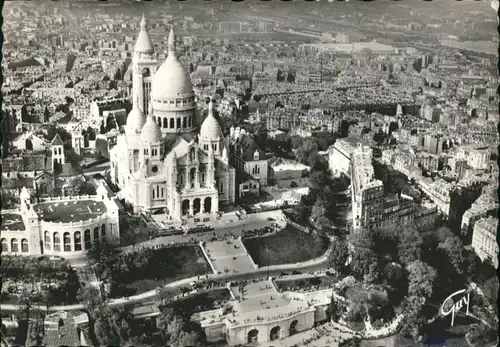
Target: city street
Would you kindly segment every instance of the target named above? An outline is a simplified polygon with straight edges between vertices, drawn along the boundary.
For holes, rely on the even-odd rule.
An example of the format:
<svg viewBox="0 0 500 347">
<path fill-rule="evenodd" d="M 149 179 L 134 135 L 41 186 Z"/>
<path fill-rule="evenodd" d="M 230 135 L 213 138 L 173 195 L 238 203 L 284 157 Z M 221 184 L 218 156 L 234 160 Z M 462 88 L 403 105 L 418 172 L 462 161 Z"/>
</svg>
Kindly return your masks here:
<svg viewBox="0 0 500 347">
<path fill-rule="evenodd" d="M 133 245 L 127 246 L 120 248 L 125 252 L 131 252 L 142 247 L 148 248 L 175 243 L 183 243 L 188 241 L 193 238 L 197 241 L 209 242 L 214 238 L 223 238 L 227 236 L 231 236 L 238 237 L 242 235 L 244 230 L 260 229 L 269 226 L 273 223 L 277 223 L 284 226 L 285 220 L 281 210 L 277 210 L 245 215 L 239 221 L 234 213 L 224 215 L 221 220 L 203 223 L 209 225 L 216 229 L 208 232 L 193 234 L 189 234 L 165 236 L 157 237 L 150 240 Z M 74 267 L 88 266 L 88 262 L 86 257 L 80 257 L 78 258 L 68 258 L 67 261 Z M 272 217 L 273 221 L 267 220 Z"/>
</svg>

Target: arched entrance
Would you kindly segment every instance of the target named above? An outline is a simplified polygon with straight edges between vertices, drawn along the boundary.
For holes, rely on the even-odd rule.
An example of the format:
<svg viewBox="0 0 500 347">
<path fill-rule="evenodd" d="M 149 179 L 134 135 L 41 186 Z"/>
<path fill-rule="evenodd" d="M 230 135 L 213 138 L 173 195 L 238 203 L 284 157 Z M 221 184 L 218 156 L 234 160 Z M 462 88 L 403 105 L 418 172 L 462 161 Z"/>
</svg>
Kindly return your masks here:
<svg viewBox="0 0 500 347">
<path fill-rule="evenodd" d="M 272 328 L 270 332 L 270 339 L 271 341 L 276 340 L 280 338 L 280 330 L 281 330 L 279 326 L 275 326 L 277 327 Z"/>
<path fill-rule="evenodd" d="M 30 139 L 26 139 L 25 143 L 26 149 L 27 150 L 33 150 L 33 144 L 31 140 Z"/>
<path fill-rule="evenodd" d="M 295 320 L 290 324 L 289 333 L 290 336 L 296 334 L 298 332 L 297 328 L 298 324 L 298 320 Z"/>
<path fill-rule="evenodd" d="M 189 213 L 190 201 L 186 199 L 187 200 L 183 200 L 182 205 L 182 215 L 187 215 Z"/>
<path fill-rule="evenodd" d="M 195 215 L 201 212 L 201 199 L 199 198 L 195 198 L 193 202 L 193 214 L 195 214 Z"/>
<path fill-rule="evenodd" d="M 254 330 L 249 331 L 247 337 L 247 343 L 257 343 L 258 341 L 258 337 L 259 331 L 256 329 L 252 329 Z"/>
<path fill-rule="evenodd" d="M 211 197 L 206 197 L 204 203 L 204 212 L 207 213 L 211 213 L 212 211 L 212 201 Z"/>
</svg>

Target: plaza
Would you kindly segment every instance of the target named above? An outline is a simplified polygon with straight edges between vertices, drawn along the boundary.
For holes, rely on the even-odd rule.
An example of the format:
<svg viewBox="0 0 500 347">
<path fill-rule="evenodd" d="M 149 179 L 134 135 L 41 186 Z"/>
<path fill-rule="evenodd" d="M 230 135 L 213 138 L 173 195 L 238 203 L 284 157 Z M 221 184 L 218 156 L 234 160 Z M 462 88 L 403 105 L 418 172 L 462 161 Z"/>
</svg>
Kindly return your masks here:
<svg viewBox="0 0 500 347">
<path fill-rule="evenodd" d="M 203 247 L 210 263 L 214 270 L 214 272 L 220 274 L 229 271 L 233 273 L 244 273 L 253 271 L 258 268 L 246 250 L 241 239 L 238 238 L 234 239 L 230 239 L 223 241 L 206 242 Z"/>
</svg>

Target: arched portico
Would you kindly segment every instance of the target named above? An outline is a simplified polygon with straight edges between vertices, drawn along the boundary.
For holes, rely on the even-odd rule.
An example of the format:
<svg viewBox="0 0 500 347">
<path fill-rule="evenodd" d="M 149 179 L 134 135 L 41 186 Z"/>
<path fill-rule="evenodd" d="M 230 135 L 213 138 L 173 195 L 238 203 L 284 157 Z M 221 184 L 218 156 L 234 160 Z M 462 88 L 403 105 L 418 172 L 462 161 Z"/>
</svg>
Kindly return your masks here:
<svg viewBox="0 0 500 347">
<path fill-rule="evenodd" d="M 258 341 L 258 337 L 259 331 L 257 329 L 253 329 L 249 331 L 247 335 L 247 343 L 257 343 Z"/>
<path fill-rule="evenodd" d="M 199 198 L 195 198 L 193 202 L 193 214 L 195 215 L 201 212 L 201 199 Z"/>
<path fill-rule="evenodd" d="M 190 210 L 190 201 L 188 199 L 184 199 L 182 203 L 182 215 L 185 215 L 189 214 Z"/>
<path fill-rule="evenodd" d="M 274 341 L 275 340 L 280 339 L 281 334 L 281 330 L 280 326 L 275 326 L 277 327 L 272 328 L 270 332 L 270 341 Z"/>
<path fill-rule="evenodd" d="M 203 212 L 206 213 L 211 213 L 212 211 L 212 198 L 210 197 L 208 197 L 204 199 L 204 208 Z"/>
<path fill-rule="evenodd" d="M 289 330 L 289 335 L 291 336 L 297 333 L 298 331 L 297 326 L 298 328 L 298 320 L 294 320 L 290 325 Z"/>
</svg>

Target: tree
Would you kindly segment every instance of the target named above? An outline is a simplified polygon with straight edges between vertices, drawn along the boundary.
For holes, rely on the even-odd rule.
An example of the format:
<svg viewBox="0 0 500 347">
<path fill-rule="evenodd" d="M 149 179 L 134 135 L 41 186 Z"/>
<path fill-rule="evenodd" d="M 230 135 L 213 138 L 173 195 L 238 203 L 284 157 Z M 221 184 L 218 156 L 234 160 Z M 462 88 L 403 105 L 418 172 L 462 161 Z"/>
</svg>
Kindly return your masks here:
<svg viewBox="0 0 500 347">
<path fill-rule="evenodd" d="M 463 268 L 463 272 L 469 281 L 472 280 L 478 271 L 481 261 L 479 257 L 477 255 L 474 250 L 470 249 L 464 249 L 465 262 Z"/>
<path fill-rule="evenodd" d="M 46 315 L 48 315 L 51 307 L 56 304 L 58 303 L 58 297 L 57 293 L 53 288 L 49 288 L 49 289 L 44 291 L 41 295 L 41 302 L 45 307 L 45 311 Z"/>
<path fill-rule="evenodd" d="M 310 161 L 314 161 L 315 156 L 319 155 L 318 154 L 318 146 L 315 140 L 315 139 L 309 137 L 309 138 L 304 139 L 299 147 L 297 148 L 296 153 L 296 157 L 298 161 L 304 164 L 309 165 Z"/>
<path fill-rule="evenodd" d="M 405 227 L 400 234 L 398 245 L 398 253 L 400 261 L 404 264 L 408 264 L 414 261 L 421 259 L 421 249 L 423 242 L 421 235 L 413 228 L 409 227 Z"/>
<path fill-rule="evenodd" d="M 435 269 L 425 263 L 419 261 L 415 261 L 406 266 L 409 274 L 409 286 L 408 295 L 413 296 L 420 297 L 426 299 L 430 298 L 433 292 L 433 288 L 437 277 L 437 273 Z"/>
<path fill-rule="evenodd" d="M 81 162 L 81 157 L 72 149 L 68 149 L 70 150 L 65 150 L 66 161 L 74 165 L 76 165 Z"/>
<path fill-rule="evenodd" d="M 110 325 L 114 328 L 116 333 L 119 337 L 122 344 L 130 339 L 131 335 L 131 325 L 132 317 L 129 309 L 124 306 L 116 307 L 105 306 L 105 314 L 110 323 Z"/>
<path fill-rule="evenodd" d="M 392 304 L 397 305 L 401 302 L 406 295 L 408 291 L 408 279 L 404 270 L 399 264 L 395 263 L 388 263 L 384 268 L 382 277 L 386 285 L 387 285 L 391 288 L 387 289 L 391 291 L 390 296 Z"/>
<path fill-rule="evenodd" d="M 309 210 L 306 208 L 300 203 L 291 208 L 289 211 L 288 216 L 291 220 L 300 224 L 301 224 L 307 221 L 309 216 Z"/>
<path fill-rule="evenodd" d="M 181 330 L 182 330 L 184 325 L 184 321 L 182 317 L 181 317 L 177 315 L 173 314 L 170 316 L 165 316 L 165 318 L 170 320 L 165 322 L 166 328 L 164 332 L 164 333 L 167 337 L 167 345 L 171 345 L 173 341 L 176 341 L 180 334 Z"/>
<path fill-rule="evenodd" d="M 34 320 L 31 320 L 29 326 L 29 332 L 30 340 L 38 345 L 43 345 L 43 340 L 45 336 L 45 319 L 46 315 L 43 311 L 38 308 L 36 308 L 33 313 Z"/>
<path fill-rule="evenodd" d="M 267 125 L 263 122 L 261 122 L 256 125 L 254 132 L 255 136 L 255 140 L 257 144 L 260 148 L 265 148 L 267 143 L 268 136 Z"/>
<path fill-rule="evenodd" d="M 203 336 L 198 332 L 192 331 L 187 331 L 181 330 L 179 334 L 177 336 L 175 340 L 171 340 L 169 344 L 170 346 L 174 347 L 197 346 L 204 346 L 203 340 Z"/>
<path fill-rule="evenodd" d="M 19 311 L 23 313 L 27 321 L 29 321 L 31 317 L 32 312 L 35 308 L 35 302 L 37 298 L 36 292 L 34 286 L 34 281 L 29 281 L 33 283 L 21 283 L 21 290 L 18 296 L 17 304 L 19 308 Z"/>
<path fill-rule="evenodd" d="M 422 297 L 416 296 L 409 296 L 405 301 L 403 308 L 404 315 L 402 321 L 402 332 L 411 334 L 414 339 L 419 336 L 421 330 L 425 324 L 426 320 L 423 314 L 423 311 L 426 299 Z"/>
<path fill-rule="evenodd" d="M 332 321 L 338 321 L 341 316 L 340 308 L 338 304 L 336 299 L 334 297 L 333 292 L 332 295 L 328 309 L 329 314 Z"/>
<path fill-rule="evenodd" d="M 98 277 L 103 280 L 111 280 L 111 275 L 118 263 L 118 260 L 120 257 L 120 253 L 118 249 L 110 245 L 106 239 L 100 240 L 95 240 L 91 248 L 87 251 L 87 255 L 89 258 L 95 265 L 96 272 Z M 123 266 L 128 264 L 122 261 L 119 264 Z M 135 252 L 131 254 L 126 254 L 130 257 L 137 253 Z M 138 262 L 136 265 L 140 264 Z"/>
<path fill-rule="evenodd" d="M 159 298 L 162 302 L 165 300 L 170 300 L 174 298 L 177 294 L 177 293 L 173 288 L 169 287 L 163 287 L 165 288 L 161 288 L 159 292 Z"/>
<path fill-rule="evenodd" d="M 1 198 L 1 202 L 4 209 L 12 209 L 17 207 L 20 203 L 20 199 L 14 195 L 8 190 L 4 189 L 2 189 Z"/>
<path fill-rule="evenodd" d="M 484 283 L 481 287 L 486 299 L 487 299 L 488 303 L 493 307 L 493 310 L 497 316 L 498 311 L 497 298 L 498 298 L 499 286 L 498 278 L 496 277 L 492 277 Z"/>
<path fill-rule="evenodd" d="M 371 263 L 368 268 L 368 272 L 364 274 L 363 279 L 364 282 L 368 285 L 373 284 L 377 282 L 380 274 L 379 275 L 378 269 L 378 265 L 375 261 L 374 263 Z"/>
<path fill-rule="evenodd" d="M 332 242 L 331 252 L 328 259 L 329 263 L 329 266 L 335 268 L 339 273 L 343 273 L 346 267 L 346 263 L 348 259 L 349 252 L 347 244 L 344 240 L 337 238 Z"/>
<path fill-rule="evenodd" d="M 167 306 L 163 306 L 161 310 L 160 315 L 158 321 L 158 328 L 163 335 L 164 339 L 166 340 L 168 336 L 168 330 L 170 322 L 173 320 L 175 314 L 173 309 Z"/>
<path fill-rule="evenodd" d="M 466 259 L 464 250 L 464 246 L 462 242 L 458 236 L 453 235 L 448 237 L 442 242 L 438 245 L 438 249 L 443 250 L 448 257 L 449 260 L 452 265 L 457 273 L 461 274 L 464 272 Z"/>
<path fill-rule="evenodd" d="M 78 290 L 77 294 L 77 298 L 79 302 L 84 303 L 88 310 L 91 317 L 95 318 L 97 313 L 100 309 L 102 302 L 101 294 L 98 288 L 94 286 L 89 284 L 82 287 Z"/>
<path fill-rule="evenodd" d="M 327 217 L 327 209 L 324 202 L 321 198 L 318 198 L 315 203 L 312 209 L 311 214 L 311 218 L 315 224 L 318 229 L 325 229 L 330 227 L 331 226 L 331 222 L 330 221 Z"/>
<path fill-rule="evenodd" d="M 82 181 L 82 180 L 78 178 L 75 178 L 70 181 L 68 185 L 65 189 L 66 194 L 70 196 L 89 195 L 95 195 L 96 193 L 96 187 L 91 183 L 86 181 Z"/>
<path fill-rule="evenodd" d="M 373 266 L 370 264 L 377 264 L 378 260 L 373 248 L 374 244 L 370 234 L 370 231 L 366 229 L 362 229 L 356 232 L 352 232 L 349 237 L 349 241 L 352 247 L 350 254 L 351 256 L 351 260 L 350 267 L 355 278 L 359 280 L 363 280 L 365 274 L 369 274 L 373 270 Z"/>
<path fill-rule="evenodd" d="M 111 325 L 109 321 L 106 317 L 99 317 L 94 325 L 94 332 L 98 341 L 101 346 L 111 346 L 120 345 L 120 338 L 113 327 Z"/>
<path fill-rule="evenodd" d="M 499 340 L 498 339 L 498 332 L 491 328 L 483 324 L 475 324 L 470 327 L 469 331 L 466 336 L 469 342 L 475 346 L 485 346 Z"/>
<path fill-rule="evenodd" d="M 309 187 L 317 197 L 318 193 L 330 185 L 330 181 L 329 174 L 323 171 L 319 171 L 315 170 L 311 172 L 309 179 Z"/>
<path fill-rule="evenodd" d="M 115 307 L 111 307 L 106 305 L 102 305 L 97 313 L 98 317 L 94 326 L 95 334 L 101 345 L 118 345 L 125 344 L 130 340 L 131 324 L 132 317 L 129 310 L 125 306 Z"/>
<path fill-rule="evenodd" d="M 368 292 L 361 287 L 353 288 L 352 296 L 350 299 L 350 303 L 349 308 L 348 315 L 347 319 L 352 322 L 355 321 L 366 320 L 368 317 L 368 313 L 370 302 Z"/>
</svg>

